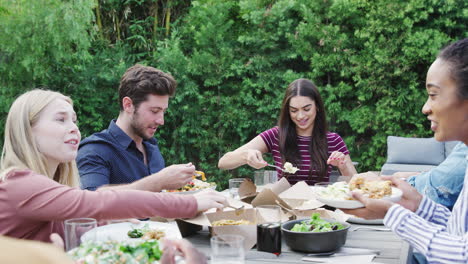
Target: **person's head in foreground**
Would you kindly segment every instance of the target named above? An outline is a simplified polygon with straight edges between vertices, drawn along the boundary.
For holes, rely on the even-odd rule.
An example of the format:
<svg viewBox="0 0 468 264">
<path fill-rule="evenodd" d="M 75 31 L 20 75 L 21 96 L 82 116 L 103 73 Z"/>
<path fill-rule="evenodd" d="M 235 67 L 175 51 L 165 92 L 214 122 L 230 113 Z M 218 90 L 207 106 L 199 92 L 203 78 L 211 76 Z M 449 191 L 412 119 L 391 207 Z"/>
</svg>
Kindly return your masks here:
<svg viewBox="0 0 468 264">
<path fill-rule="evenodd" d="M 79 186 L 78 176 L 75 160 L 81 135 L 76 123 L 76 114 L 73 108 L 73 103 L 70 98 L 54 91 L 36 89 L 20 95 L 13 103 L 9 111 L 5 126 L 5 138 L 1 161 L 1 176 L 2 180 L 12 168 L 29 169 L 53 179 L 62 184 L 74 187 Z"/>
</svg>

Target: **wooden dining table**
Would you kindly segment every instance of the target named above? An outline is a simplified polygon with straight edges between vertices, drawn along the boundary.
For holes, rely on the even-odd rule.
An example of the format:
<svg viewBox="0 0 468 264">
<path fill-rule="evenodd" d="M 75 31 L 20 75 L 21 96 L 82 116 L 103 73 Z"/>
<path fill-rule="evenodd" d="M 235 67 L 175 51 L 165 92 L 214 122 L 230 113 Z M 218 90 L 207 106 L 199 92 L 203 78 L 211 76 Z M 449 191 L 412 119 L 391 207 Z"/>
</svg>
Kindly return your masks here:
<svg viewBox="0 0 468 264">
<path fill-rule="evenodd" d="M 386 263 L 390 264 L 405 263 L 410 263 L 409 261 L 412 256 L 411 252 L 411 248 L 408 243 L 399 238 L 396 234 L 388 230 L 382 225 L 370 225 L 352 224 L 348 232 L 347 239 L 344 247 L 360 248 L 376 250 L 379 252 L 372 261 L 376 263 Z M 282 263 L 315 263 L 301 260 L 308 253 L 296 252 L 291 250 L 285 243 L 283 238 L 282 252 L 278 257 L 269 253 L 259 252 L 254 248 L 246 252 L 246 256 L 245 263 L 249 264 Z M 204 229 L 186 238 L 198 249 L 209 256 L 211 251 L 210 244 L 210 235 L 207 229 Z M 374 230 L 377 228 L 382 230 Z"/>
</svg>

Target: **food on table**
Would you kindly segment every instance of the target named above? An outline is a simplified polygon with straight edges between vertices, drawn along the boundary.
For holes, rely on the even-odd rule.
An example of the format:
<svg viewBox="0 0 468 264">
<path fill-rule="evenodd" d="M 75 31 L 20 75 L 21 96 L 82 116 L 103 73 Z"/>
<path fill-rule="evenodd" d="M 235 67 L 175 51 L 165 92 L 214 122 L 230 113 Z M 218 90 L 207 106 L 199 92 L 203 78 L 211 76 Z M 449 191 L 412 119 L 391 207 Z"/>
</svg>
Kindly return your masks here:
<svg viewBox="0 0 468 264">
<path fill-rule="evenodd" d="M 80 246 L 69 251 L 67 254 L 71 256 L 76 263 L 97 264 L 105 264 L 136 263 L 141 264 L 158 263 L 163 253 L 160 247 L 159 241 L 155 240 L 147 240 L 143 241 L 126 241 L 122 242 L 112 241 L 101 241 L 95 242 L 91 241 L 83 242 Z"/>
<path fill-rule="evenodd" d="M 235 225 L 249 225 L 254 224 L 247 220 L 230 220 L 222 219 L 224 220 L 220 220 L 212 222 L 212 226 L 218 226 Z"/>
<path fill-rule="evenodd" d="M 350 200 L 354 199 L 350 196 L 350 191 L 349 187 L 347 183 L 343 181 L 344 182 L 337 182 L 330 185 L 320 190 L 320 196 L 327 199 L 344 200 Z"/>
<path fill-rule="evenodd" d="M 345 226 L 337 222 L 329 222 L 325 220 L 321 219 L 320 214 L 318 213 L 313 213 L 310 220 L 308 219 L 301 222 L 301 224 L 295 224 L 291 231 L 298 232 L 325 232 L 344 229 L 346 227 Z"/>
<path fill-rule="evenodd" d="M 391 181 L 367 180 L 364 178 L 358 177 L 349 184 L 345 182 L 337 182 L 328 186 L 320 191 L 320 196 L 327 199 L 342 200 L 355 200 L 350 196 L 350 191 L 357 191 L 361 192 L 365 196 L 374 199 L 380 199 L 386 196 L 392 195 Z"/>
<path fill-rule="evenodd" d="M 284 172 L 291 173 L 289 174 L 294 174 L 299 170 L 298 168 L 293 166 L 292 163 L 288 162 L 287 161 L 284 165 Z"/>
<path fill-rule="evenodd" d="M 181 188 L 174 190 L 167 190 L 167 192 L 182 192 L 193 191 L 203 189 L 212 188 L 216 186 L 216 183 L 212 182 L 207 182 L 200 180 L 196 179 L 192 179 L 190 182 Z"/>
<path fill-rule="evenodd" d="M 155 239 L 158 240 L 166 235 L 164 231 L 155 229 L 151 229 L 148 225 L 149 224 L 145 224 L 142 228 L 135 228 L 127 232 L 128 237 L 133 238 L 151 239 Z"/>
<path fill-rule="evenodd" d="M 349 190 L 360 190 L 364 194 L 370 198 L 379 199 L 385 196 L 392 194 L 391 181 L 369 180 L 363 177 L 357 177 L 351 181 L 349 185 Z"/>
<path fill-rule="evenodd" d="M 201 177 L 202 181 L 206 181 L 205 173 L 201 171 L 195 171 L 195 175 L 192 176 L 193 179 L 196 179 L 196 177 Z"/>
</svg>

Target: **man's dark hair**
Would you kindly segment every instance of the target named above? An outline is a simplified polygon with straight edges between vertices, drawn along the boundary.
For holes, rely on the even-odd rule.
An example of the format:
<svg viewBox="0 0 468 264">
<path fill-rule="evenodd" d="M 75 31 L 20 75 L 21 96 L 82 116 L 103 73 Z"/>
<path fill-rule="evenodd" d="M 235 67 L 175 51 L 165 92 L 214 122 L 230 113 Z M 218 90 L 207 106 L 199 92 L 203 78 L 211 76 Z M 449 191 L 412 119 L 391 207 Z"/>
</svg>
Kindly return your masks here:
<svg viewBox="0 0 468 264">
<path fill-rule="evenodd" d="M 129 97 L 132 101 L 136 109 L 138 109 L 139 105 L 146 100 L 148 95 L 167 95 L 172 96 L 175 94 L 177 83 L 173 77 L 173 76 L 158 69 L 151 67 L 137 64 L 129 68 L 124 74 L 121 79 L 119 89 L 119 97 L 120 111 L 124 110 L 122 101 L 124 97 Z"/>
</svg>

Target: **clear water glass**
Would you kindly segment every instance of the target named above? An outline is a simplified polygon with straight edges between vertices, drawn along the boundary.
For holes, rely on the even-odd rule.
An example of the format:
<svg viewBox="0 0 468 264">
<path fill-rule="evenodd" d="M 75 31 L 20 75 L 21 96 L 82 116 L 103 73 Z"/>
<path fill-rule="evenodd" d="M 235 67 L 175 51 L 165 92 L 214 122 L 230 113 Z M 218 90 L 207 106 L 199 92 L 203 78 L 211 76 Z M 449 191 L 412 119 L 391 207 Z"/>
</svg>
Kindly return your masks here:
<svg viewBox="0 0 468 264">
<path fill-rule="evenodd" d="M 75 218 L 73 219 L 69 219 L 64 221 L 65 235 L 65 250 L 68 251 L 76 247 L 80 246 L 82 237 L 86 232 L 87 241 L 96 241 L 96 231 L 97 223 L 96 219 L 90 218 Z"/>
<path fill-rule="evenodd" d="M 254 182 L 256 186 L 263 186 L 269 184 L 274 183 L 278 181 L 277 176 L 277 171 L 273 170 L 260 170 L 255 172 L 254 173 Z"/>
<path fill-rule="evenodd" d="M 211 264 L 245 264 L 245 252 L 243 244 L 244 242 L 244 237 L 237 235 L 219 235 L 212 237 L 210 241 L 211 247 Z"/>
<path fill-rule="evenodd" d="M 238 191 L 241 184 L 244 180 L 244 178 L 234 178 L 229 180 L 229 192 L 232 198 L 235 199 L 239 199 L 239 196 Z"/>
</svg>

